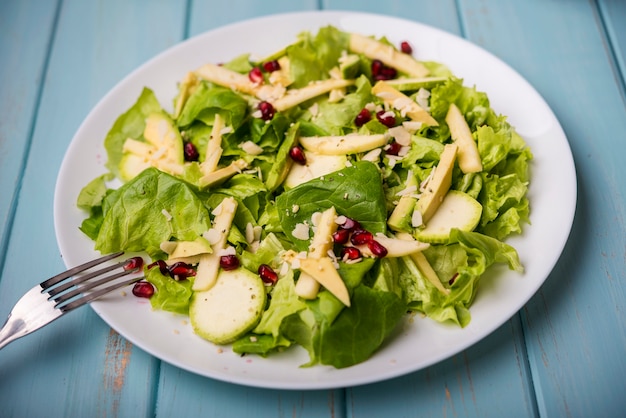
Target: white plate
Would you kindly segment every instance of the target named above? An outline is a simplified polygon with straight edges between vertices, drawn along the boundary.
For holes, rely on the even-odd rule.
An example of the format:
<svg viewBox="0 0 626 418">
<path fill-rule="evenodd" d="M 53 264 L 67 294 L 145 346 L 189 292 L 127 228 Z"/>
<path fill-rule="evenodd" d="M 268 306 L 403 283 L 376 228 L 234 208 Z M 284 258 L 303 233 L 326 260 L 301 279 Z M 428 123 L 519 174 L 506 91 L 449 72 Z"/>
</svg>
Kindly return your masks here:
<svg viewBox="0 0 626 418">
<path fill-rule="evenodd" d="M 514 315 L 533 295 L 549 275 L 560 255 L 570 233 L 576 202 L 576 176 L 571 152 L 563 131 L 552 111 L 531 85 L 505 63 L 484 50 L 458 37 L 428 26 L 392 17 L 350 12 L 306 12 L 269 16 L 226 26 L 190 39 L 162 53 L 133 72 L 104 97 L 87 117 L 73 139 L 62 164 L 55 193 L 54 216 L 58 245 L 68 267 L 94 258 L 93 243 L 77 229 L 86 215 L 75 207 L 76 197 L 87 181 L 105 172 L 103 139 L 116 118 L 133 104 L 144 86 L 152 87 L 163 106 L 168 106 L 176 93 L 176 84 L 188 71 L 208 62 L 222 62 L 247 52 L 264 56 L 294 41 L 297 34 L 304 30 L 315 32 L 321 27 L 330 24 L 342 29 L 367 35 L 386 36 L 395 44 L 408 39 L 419 59 L 443 62 L 467 83 L 487 93 L 497 113 L 505 114 L 531 147 L 534 157 L 529 195 L 531 203 L 531 226 L 526 227 L 524 235 L 507 241 L 516 247 L 526 270 L 523 275 L 501 268 L 495 269 L 483 280 L 475 302 L 471 309 L 472 322 L 464 329 L 440 324 L 420 317 L 403 325 L 394 338 L 369 360 L 359 365 L 339 370 L 324 366 L 299 368 L 308 358 L 305 351 L 299 348 L 266 358 L 252 356 L 240 357 L 227 348 L 221 350 L 193 334 L 185 317 L 151 310 L 149 302 L 121 294 L 93 304 L 95 311 L 114 329 L 137 346 L 162 360 L 189 371 L 219 380 L 259 387 L 287 389 L 316 389 L 352 386 L 384 380 L 418 370 L 450 357 L 485 337 Z"/>
</svg>

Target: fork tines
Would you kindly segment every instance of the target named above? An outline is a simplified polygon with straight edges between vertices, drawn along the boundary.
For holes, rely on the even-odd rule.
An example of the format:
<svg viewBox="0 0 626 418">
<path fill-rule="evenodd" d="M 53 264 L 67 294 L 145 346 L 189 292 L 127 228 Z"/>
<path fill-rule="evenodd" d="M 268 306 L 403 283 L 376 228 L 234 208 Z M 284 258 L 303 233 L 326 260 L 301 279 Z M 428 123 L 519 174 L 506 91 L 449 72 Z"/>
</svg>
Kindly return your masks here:
<svg viewBox="0 0 626 418">
<path fill-rule="evenodd" d="M 143 260 L 139 257 L 135 257 L 114 263 L 93 271 L 88 270 L 121 256 L 124 252 L 117 252 L 88 262 L 68 270 L 41 283 L 42 293 L 47 293 L 51 301 L 55 302 L 55 307 L 65 313 L 92 301 L 112 291 L 126 286 L 142 279 L 142 277 L 136 277 L 122 281 L 116 281 L 119 279 L 137 272 L 143 267 Z M 106 274 L 122 268 L 120 272 L 107 275 Z M 97 288 L 106 283 L 111 283 L 108 287 Z"/>
</svg>

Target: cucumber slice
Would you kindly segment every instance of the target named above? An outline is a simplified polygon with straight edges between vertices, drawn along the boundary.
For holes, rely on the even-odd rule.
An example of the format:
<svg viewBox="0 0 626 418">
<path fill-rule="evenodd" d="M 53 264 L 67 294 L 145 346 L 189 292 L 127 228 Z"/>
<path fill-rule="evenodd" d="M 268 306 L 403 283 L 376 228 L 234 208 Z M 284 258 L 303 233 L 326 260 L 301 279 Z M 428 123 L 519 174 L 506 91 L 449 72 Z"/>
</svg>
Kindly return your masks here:
<svg viewBox="0 0 626 418">
<path fill-rule="evenodd" d="M 189 314 L 191 324 L 196 334 L 205 339 L 216 344 L 227 344 L 237 339 L 247 332 L 254 328 L 260 319 L 266 303 L 266 295 L 264 285 L 260 277 L 244 268 L 239 268 L 235 270 L 220 271 L 215 285 L 206 291 L 195 292 L 190 303 Z"/>
<path fill-rule="evenodd" d="M 465 231 L 471 231 L 477 226 L 482 214 L 482 207 L 480 203 L 464 192 L 453 190 L 449 190 L 437 210 L 424 228 L 416 232 L 415 237 L 421 241 L 431 243 L 447 243 L 451 229 L 456 228 Z"/>
</svg>

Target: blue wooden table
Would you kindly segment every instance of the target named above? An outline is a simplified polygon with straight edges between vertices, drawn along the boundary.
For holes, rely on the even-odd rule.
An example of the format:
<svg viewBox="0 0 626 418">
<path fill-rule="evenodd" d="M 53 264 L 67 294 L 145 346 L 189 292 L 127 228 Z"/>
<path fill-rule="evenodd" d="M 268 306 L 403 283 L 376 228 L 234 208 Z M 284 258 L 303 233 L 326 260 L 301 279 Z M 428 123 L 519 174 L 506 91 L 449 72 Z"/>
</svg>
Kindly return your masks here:
<svg viewBox="0 0 626 418">
<path fill-rule="evenodd" d="M 369 385 L 324 391 L 285 391 L 251 388 L 212 380 L 175 368 L 141 351 L 108 327 L 90 308 L 83 309 L 0 351 L 0 417 L 286 417 L 415 417 L 419 416 L 534 417 L 626 417 L 626 131 L 626 3 L 619 0 L 441 0 L 371 0 L 175 1 L 0 0 L 0 319 L 4 319 L 19 296 L 37 282 L 65 268 L 56 244 L 52 212 L 56 176 L 69 141 L 89 111 L 110 88 L 141 63 L 184 39 L 231 22 L 274 13 L 323 9 L 356 10 L 398 16 L 434 26 L 466 38 L 505 60 L 535 87 L 555 112 L 570 142 L 578 175 L 578 202 L 572 232 L 561 259 L 541 289 L 520 312 L 481 342 L 439 364 L 399 378 Z"/>
</svg>

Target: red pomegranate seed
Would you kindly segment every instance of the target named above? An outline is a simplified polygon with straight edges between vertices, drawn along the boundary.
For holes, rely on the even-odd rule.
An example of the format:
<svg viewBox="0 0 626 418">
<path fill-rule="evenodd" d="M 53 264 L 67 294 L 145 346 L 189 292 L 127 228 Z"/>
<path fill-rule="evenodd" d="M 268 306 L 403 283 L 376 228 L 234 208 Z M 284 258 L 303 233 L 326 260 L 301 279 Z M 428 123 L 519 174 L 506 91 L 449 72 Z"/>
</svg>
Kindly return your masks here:
<svg viewBox="0 0 626 418">
<path fill-rule="evenodd" d="M 250 81 L 256 84 L 260 84 L 264 82 L 263 74 L 260 68 L 258 67 L 254 67 L 248 74 Z"/>
<path fill-rule="evenodd" d="M 390 142 L 387 148 L 386 149 L 386 154 L 397 156 L 399 153 L 402 146 L 397 142 L 395 140 L 391 142 Z"/>
<path fill-rule="evenodd" d="M 384 67 L 380 69 L 379 73 L 375 76 L 374 77 L 375 80 L 390 80 L 396 78 L 397 74 L 397 71 L 393 68 L 385 66 Z"/>
<path fill-rule="evenodd" d="M 170 274 L 169 273 L 168 267 L 164 260 L 158 260 L 148 265 L 147 268 L 150 269 L 154 267 L 158 266 L 162 275 L 166 276 Z"/>
<path fill-rule="evenodd" d="M 261 119 L 265 121 L 271 120 L 274 116 L 275 114 L 275 110 L 272 104 L 266 101 L 263 101 L 259 103 L 258 108 L 260 110 L 261 114 Z"/>
<path fill-rule="evenodd" d="M 172 277 L 178 277 L 178 279 L 186 279 L 191 276 L 195 276 L 196 272 L 190 265 L 184 262 L 177 262 L 169 266 L 169 272 Z"/>
<path fill-rule="evenodd" d="M 351 236 L 350 241 L 353 245 L 359 245 L 366 244 L 373 240 L 373 236 L 371 232 L 362 229 L 358 229 L 358 230 L 353 231 Z"/>
<path fill-rule="evenodd" d="M 362 126 L 371 120 L 371 115 L 370 111 L 366 109 L 362 109 L 359 113 L 355 118 L 354 122 L 357 127 L 361 127 Z"/>
<path fill-rule="evenodd" d="M 280 65 L 277 60 L 272 60 L 264 63 L 263 64 L 263 69 L 267 72 L 271 72 L 276 71 L 281 69 Z"/>
<path fill-rule="evenodd" d="M 448 282 L 449 285 L 453 285 L 453 284 L 458 276 L 459 276 L 459 275 L 458 271 L 457 274 L 456 272 Z"/>
<path fill-rule="evenodd" d="M 138 270 L 142 268 L 143 266 L 143 259 L 140 257 L 133 257 L 128 260 L 127 261 L 123 268 L 125 271 L 134 270 Z"/>
<path fill-rule="evenodd" d="M 395 116 L 391 115 L 392 114 L 382 110 L 376 113 L 376 115 L 379 122 L 386 126 L 386 127 L 391 128 L 395 126 L 396 122 Z"/>
<path fill-rule="evenodd" d="M 410 44 L 406 41 L 402 41 L 400 44 L 400 51 L 406 54 L 412 54 L 413 50 Z"/>
<path fill-rule="evenodd" d="M 199 153 L 197 149 L 193 143 L 189 142 L 185 142 L 184 147 L 184 157 L 185 161 L 198 161 L 199 157 Z"/>
<path fill-rule="evenodd" d="M 238 268 L 240 264 L 240 262 L 237 256 L 233 254 L 229 254 L 231 255 L 225 255 L 220 257 L 220 267 L 224 270 L 233 270 Z"/>
<path fill-rule="evenodd" d="M 340 244 L 344 244 L 348 242 L 350 235 L 350 231 L 346 229 L 338 229 L 332 236 L 334 243 Z"/>
<path fill-rule="evenodd" d="M 359 229 L 361 229 L 360 223 L 357 221 L 351 218 L 346 217 L 346 219 L 344 223 L 338 226 L 342 229 L 348 230 L 349 231 L 353 231 Z"/>
<path fill-rule="evenodd" d="M 382 68 L 383 70 L 384 65 L 381 60 L 375 59 L 372 61 L 371 68 L 371 72 L 375 79 L 375 77 L 380 75 Z"/>
<path fill-rule="evenodd" d="M 144 298 L 148 298 L 148 299 L 152 297 L 154 293 L 154 288 L 152 284 L 146 281 L 139 281 L 134 284 L 132 291 L 133 295 L 137 297 Z"/>
<path fill-rule="evenodd" d="M 341 258 L 343 259 L 354 260 L 358 259 L 362 257 L 361 251 L 358 248 L 354 247 L 343 247 L 341 251 Z"/>
<path fill-rule="evenodd" d="M 258 269 L 258 273 L 260 277 L 264 283 L 273 284 L 278 280 L 278 276 L 276 273 L 269 265 L 265 264 L 261 264 Z"/>
<path fill-rule="evenodd" d="M 305 165 L 306 163 L 306 157 L 302 148 L 298 146 L 294 146 L 289 150 L 289 154 L 292 160 L 297 163 L 301 165 Z"/>
<path fill-rule="evenodd" d="M 381 258 L 386 256 L 388 252 L 386 248 L 381 244 L 377 241 L 373 239 L 371 239 L 368 243 L 367 241 L 367 246 L 374 256 Z"/>
</svg>

